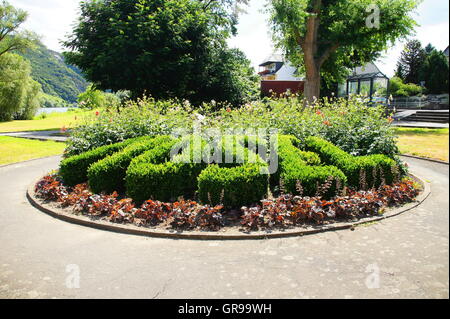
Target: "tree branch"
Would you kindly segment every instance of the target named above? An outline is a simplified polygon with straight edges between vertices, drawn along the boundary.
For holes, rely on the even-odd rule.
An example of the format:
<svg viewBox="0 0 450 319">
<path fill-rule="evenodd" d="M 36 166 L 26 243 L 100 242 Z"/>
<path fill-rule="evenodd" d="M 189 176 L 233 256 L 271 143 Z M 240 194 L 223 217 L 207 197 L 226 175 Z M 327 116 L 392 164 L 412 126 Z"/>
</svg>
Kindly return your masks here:
<svg viewBox="0 0 450 319">
<path fill-rule="evenodd" d="M 340 46 L 340 44 L 339 43 L 335 43 L 327 48 L 325 50 L 318 60 L 317 61 L 318 66 L 321 67 L 325 61 L 329 58 L 331 54 L 335 52 Z"/>
</svg>

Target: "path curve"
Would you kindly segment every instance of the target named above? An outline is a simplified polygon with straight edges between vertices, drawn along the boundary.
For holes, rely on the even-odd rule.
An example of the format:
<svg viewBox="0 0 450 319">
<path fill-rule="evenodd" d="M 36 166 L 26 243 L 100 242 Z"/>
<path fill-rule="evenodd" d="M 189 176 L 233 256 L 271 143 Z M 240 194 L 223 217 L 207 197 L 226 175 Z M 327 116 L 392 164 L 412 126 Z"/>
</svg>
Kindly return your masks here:
<svg viewBox="0 0 450 319">
<path fill-rule="evenodd" d="M 305 237 L 250 241 L 199 241 L 146 238 L 96 230 L 60 221 L 38 211 L 29 204 L 24 193 L 31 181 L 58 167 L 59 156 L 0 167 L 0 243 L 0 298 L 448 298 L 449 182 L 447 165 L 406 158 L 413 173 L 431 182 L 432 194 L 422 205 L 408 213 L 371 225 L 344 231 L 325 233 Z M 70 285 L 79 269 L 79 289 Z"/>
</svg>

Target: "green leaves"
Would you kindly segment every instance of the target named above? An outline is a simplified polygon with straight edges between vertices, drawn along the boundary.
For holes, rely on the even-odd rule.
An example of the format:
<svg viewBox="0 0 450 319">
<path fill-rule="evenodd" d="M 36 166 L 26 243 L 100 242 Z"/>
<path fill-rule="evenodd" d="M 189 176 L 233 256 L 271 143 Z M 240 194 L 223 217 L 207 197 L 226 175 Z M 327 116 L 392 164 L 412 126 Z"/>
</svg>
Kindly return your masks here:
<svg viewBox="0 0 450 319">
<path fill-rule="evenodd" d="M 256 91 L 258 80 L 250 66 L 250 62 L 239 51 L 227 49 L 226 40 L 230 35 L 234 22 L 222 5 L 215 1 L 208 7 L 200 0 L 143 0 L 139 2 L 120 0 L 113 0 L 106 2 L 101 1 L 81 3 L 81 16 L 71 36 L 64 44 L 71 51 L 65 54 L 69 62 L 81 68 L 91 82 L 95 83 L 99 89 L 128 90 L 133 91 L 133 97 L 142 97 L 145 93 L 157 98 L 186 98 L 196 105 L 214 99 L 218 101 L 228 101 L 234 105 L 247 102 Z"/>
<path fill-rule="evenodd" d="M 273 32 L 273 38 L 277 46 L 285 50 L 288 59 L 306 73 L 307 77 L 309 72 L 318 71 L 313 69 L 314 63 L 306 63 L 313 58 L 319 70 L 326 80 L 340 80 L 345 74 L 345 69 L 363 65 L 379 57 L 381 52 L 400 38 L 404 38 L 412 33 L 417 24 L 411 16 L 412 11 L 418 6 L 418 0 L 351 0 L 329 1 L 307 0 L 273 0 L 269 9 Z M 369 8 L 377 7 L 380 15 L 374 17 L 380 24 L 373 28 L 367 21 L 371 14 Z"/>
</svg>

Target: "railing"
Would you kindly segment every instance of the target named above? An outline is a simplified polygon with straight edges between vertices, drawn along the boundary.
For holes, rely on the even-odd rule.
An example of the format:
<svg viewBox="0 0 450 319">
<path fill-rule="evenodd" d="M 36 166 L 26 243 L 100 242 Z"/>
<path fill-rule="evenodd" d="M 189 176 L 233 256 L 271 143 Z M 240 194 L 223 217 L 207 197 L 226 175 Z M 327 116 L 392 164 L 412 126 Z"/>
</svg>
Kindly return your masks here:
<svg viewBox="0 0 450 319">
<path fill-rule="evenodd" d="M 395 98 L 390 101 L 390 108 L 403 109 L 444 109 L 449 107 L 449 94 L 444 94 L 442 95 L 431 95 L 419 97 L 401 97 Z"/>
</svg>

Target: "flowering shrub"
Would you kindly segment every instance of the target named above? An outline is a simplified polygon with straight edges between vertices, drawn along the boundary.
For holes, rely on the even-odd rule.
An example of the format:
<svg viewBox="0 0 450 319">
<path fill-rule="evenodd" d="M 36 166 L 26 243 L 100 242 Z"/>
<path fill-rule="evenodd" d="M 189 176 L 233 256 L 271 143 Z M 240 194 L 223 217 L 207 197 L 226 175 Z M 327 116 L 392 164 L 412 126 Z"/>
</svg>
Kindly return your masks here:
<svg viewBox="0 0 450 319">
<path fill-rule="evenodd" d="M 213 206 L 203 205 L 193 201 L 186 201 L 182 200 L 172 203 L 147 200 L 138 209 L 130 198 L 118 199 L 117 192 L 110 195 L 100 195 L 92 194 L 88 189 L 86 184 L 81 184 L 72 188 L 64 186 L 58 176 L 50 175 L 41 179 L 35 186 L 35 192 L 36 196 L 46 201 L 59 202 L 62 207 L 72 207 L 74 212 L 96 217 L 104 217 L 114 223 L 132 223 L 142 226 L 157 226 L 165 225 L 173 229 L 188 230 L 198 229 L 213 231 L 217 231 L 226 226 L 226 219 L 228 215 L 234 215 L 229 211 L 225 211 L 222 205 Z M 261 204 L 253 207 L 242 207 L 240 212 L 241 218 L 240 226 L 249 231 L 254 231 L 262 229 L 286 228 L 312 222 L 318 224 L 337 219 L 359 218 L 367 216 L 375 216 L 381 213 L 384 207 L 396 206 L 413 201 L 419 192 L 412 181 L 404 180 L 391 186 L 386 185 L 367 191 L 346 190 L 347 194 L 339 196 L 326 200 L 319 196 L 315 197 L 304 197 L 285 194 L 273 199 L 261 201 Z"/>
<path fill-rule="evenodd" d="M 303 143 L 308 136 L 317 136 L 334 143 L 345 151 L 356 156 L 383 154 L 394 159 L 399 152 L 395 142 L 393 131 L 382 106 L 368 106 L 362 99 L 355 98 L 348 100 L 343 99 L 325 100 L 304 108 L 303 102 L 294 96 L 276 99 L 267 98 L 234 109 L 227 105 L 219 105 L 214 102 L 204 105 L 198 109 L 193 109 L 188 101 L 156 101 L 150 98 L 145 98 L 135 102 L 129 102 L 127 106 L 119 112 L 112 110 L 102 111 L 99 115 L 88 120 L 82 125 L 73 130 L 66 152 L 66 156 L 78 154 L 97 147 L 123 141 L 130 138 L 148 135 L 169 135 L 176 129 L 183 129 L 192 130 L 193 123 L 200 123 L 204 129 L 211 128 L 227 129 L 232 128 L 276 128 L 283 134 L 296 136 Z"/>
</svg>

